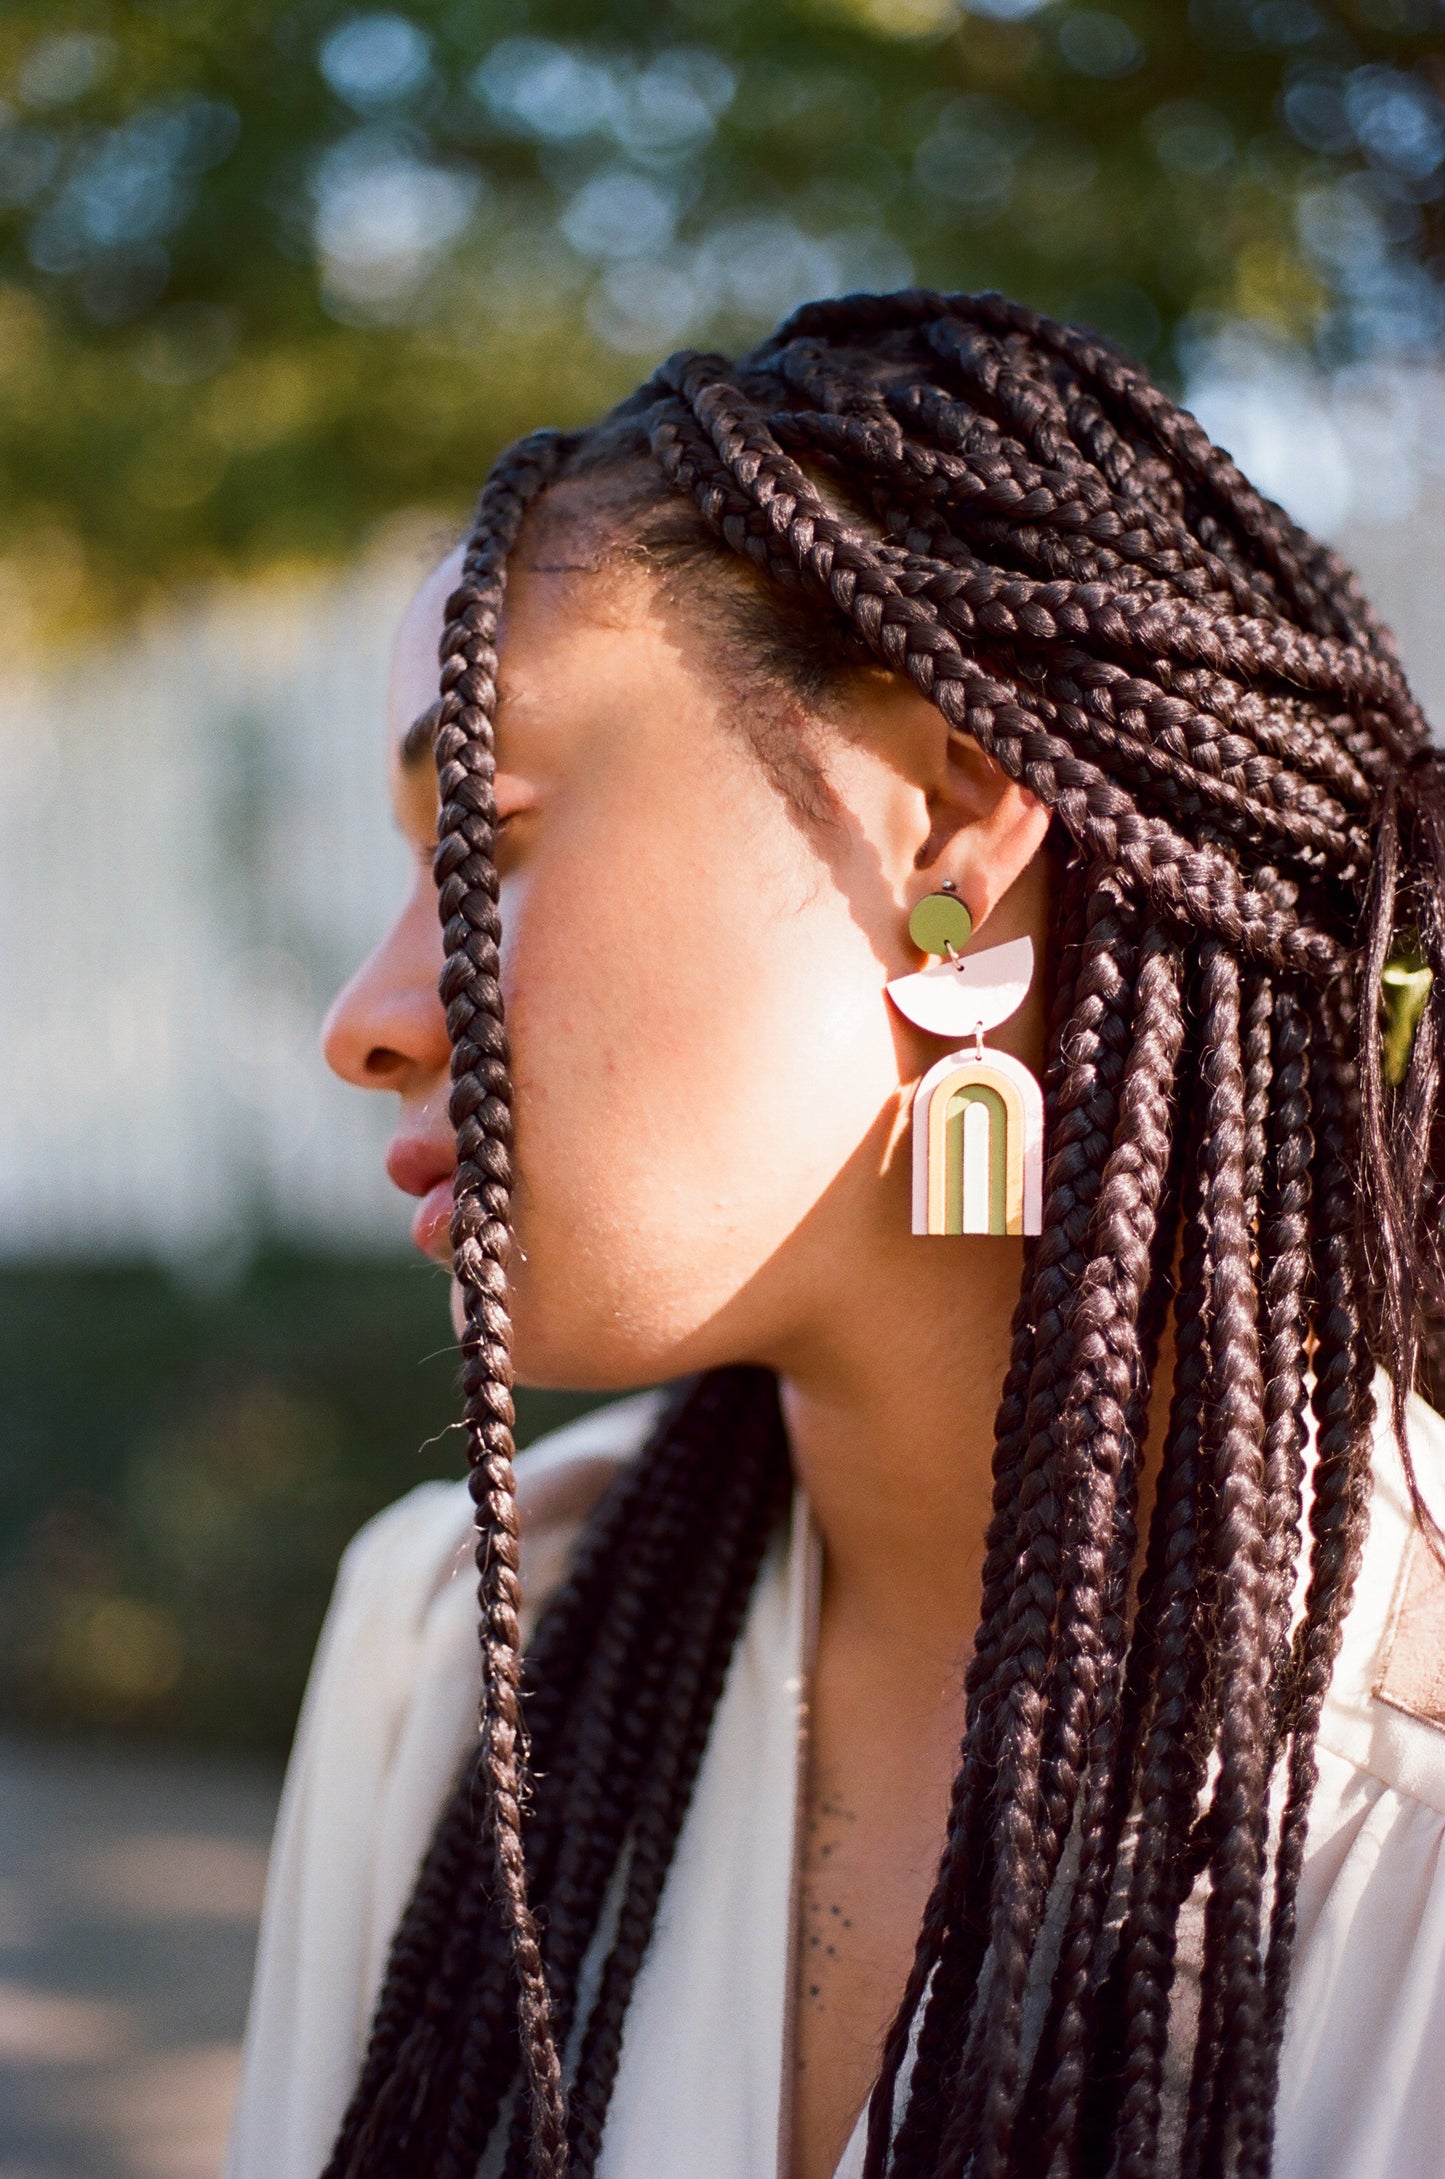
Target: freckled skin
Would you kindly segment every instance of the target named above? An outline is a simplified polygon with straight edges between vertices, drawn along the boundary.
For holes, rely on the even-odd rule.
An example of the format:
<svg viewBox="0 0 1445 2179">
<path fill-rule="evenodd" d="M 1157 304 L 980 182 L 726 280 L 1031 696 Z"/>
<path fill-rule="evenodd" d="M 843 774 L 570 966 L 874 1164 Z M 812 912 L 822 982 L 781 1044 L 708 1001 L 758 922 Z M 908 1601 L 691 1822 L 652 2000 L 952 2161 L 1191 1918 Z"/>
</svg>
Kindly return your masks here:
<svg viewBox="0 0 1445 2179">
<path fill-rule="evenodd" d="M 897 1017 L 883 986 L 922 963 L 906 932 L 911 905 L 949 878 L 990 945 L 1029 933 L 1042 951 L 1050 925 L 1044 813 L 904 683 L 862 673 L 815 729 L 827 775 L 813 815 L 791 806 L 740 725 L 737 689 L 642 575 L 583 576 L 544 565 L 523 539 L 503 619 L 497 740 L 504 993 L 513 1059 L 517 1244 L 510 1268 L 517 1368 L 524 1383 L 622 1389 L 736 1361 L 775 1369 L 795 1464 L 823 1541 L 824 1575 L 806 1784 L 790 2179 L 832 2179 L 902 1988 L 939 1849 L 961 1722 L 961 1681 L 989 1509 L 993 1414 L 1020 1268 L 1019 1241 L 912 1236 L 907 1119 L 912 1088 L 942 1047 Z M 447 1037 L 435 988 L 442 952 L 431 869 L 437 793 L 427 750 L 403 762 L 401 738 L 436 695 L 436 645 L 454 562 L 424 584 L 399 636 L 391 699 L 393 803 L 414 855 L 414 885 L 395 925 L 337 1000 L 325 1031 L 328 1060 L 348 1080 L 399 1099 L 393 1177 L 416 1196 L 451 1168 Z M 1039 988 L 992 1041 L 1039 1066 L 1046 998 Z M 445 1260 L 445 1186 L 426 1246 Z"/>
</svg>

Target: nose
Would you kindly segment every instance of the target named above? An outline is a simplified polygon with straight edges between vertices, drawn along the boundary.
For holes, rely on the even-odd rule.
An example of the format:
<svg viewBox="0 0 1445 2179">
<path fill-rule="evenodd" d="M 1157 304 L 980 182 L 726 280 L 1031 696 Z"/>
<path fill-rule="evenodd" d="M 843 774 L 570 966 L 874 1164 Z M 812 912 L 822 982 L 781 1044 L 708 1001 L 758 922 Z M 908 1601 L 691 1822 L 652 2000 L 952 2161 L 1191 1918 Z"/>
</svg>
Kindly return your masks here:
<svg viewBox="0 0 1445 2179">
<path fill-rule="evenodd" d="M 428 885 L 425 897 L 412 900 L 394 926 L 335 998 L 322 1028 L 322 1051 L 334 1073 L 355 1087 L 404 1093 L 428 1088 L 449 1067 L 450 1049 L 437 983 L 442 963 L 442 946 L 433 892 Z"/>
</svg>

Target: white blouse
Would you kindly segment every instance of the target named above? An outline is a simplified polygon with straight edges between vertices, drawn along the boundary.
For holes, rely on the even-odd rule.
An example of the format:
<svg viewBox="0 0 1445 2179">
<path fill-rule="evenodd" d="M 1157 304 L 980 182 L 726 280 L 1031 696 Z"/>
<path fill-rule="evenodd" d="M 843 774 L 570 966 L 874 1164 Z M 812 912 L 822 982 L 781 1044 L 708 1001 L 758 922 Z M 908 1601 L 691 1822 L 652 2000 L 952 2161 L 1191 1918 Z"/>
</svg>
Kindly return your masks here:
<svg viewBox="0 0 1445 2179">
<path fill-rule="evenodd" d="M 392 1931 L 474 1726 L 478 1679 L 470 1500 L 463 1484 L 428 1483 L 374 1519 L 347 1549 L 319 1647 L 283 1792 L 266 1898 L 238 2108 L 224 2179 L 318 2179 L 358 2069 Z M 1445 1579 L 1414 1528 L 1381 1383 L 1371 1534 L 1322 1724 L 1277 2117 L 1275 2179 L 1420 2179 L 1445 2169 Z M 800 1745 L 819 1554 L 802 1500 L 765 1562 L 727 1681 L 630 2011 L 599 2165 L 600 2179 L 768 2179 L 779 2171 Z M 560 1576 L 579 1528 L 609 1480 L 647 1437 L 657 1399 L 644 1394 L 592 1414 L 535 1445 L 518 1461 L 526 1588 L 534 1610 Z M 1412 1401 L 1411 1450 L 1428 1499 L 1445 1507 L 1445 1421 Z M 859 2179 L 864 2142 L 861 2115 L 835 2179 Z"/>
</svg>

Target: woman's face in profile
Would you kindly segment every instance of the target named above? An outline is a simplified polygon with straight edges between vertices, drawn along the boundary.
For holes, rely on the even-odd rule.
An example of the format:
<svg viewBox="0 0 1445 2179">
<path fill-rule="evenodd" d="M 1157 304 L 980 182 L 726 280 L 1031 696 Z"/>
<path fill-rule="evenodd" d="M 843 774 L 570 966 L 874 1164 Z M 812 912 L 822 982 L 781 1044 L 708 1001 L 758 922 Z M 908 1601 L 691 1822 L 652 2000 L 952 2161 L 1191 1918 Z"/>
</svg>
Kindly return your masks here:
<svg viewBox="0 0 1445 2179">
<path fill-rule="evenodd" d="M 691 619 L 665 607 L 641 572 L 568 568 L 544 535 L 514 556 L 503 625 L 496 737 L 503 992 L 515 1090 L 514 1323 L 518 1376 L 530 1383 L 608 1388 L 662 1379 L 733 1359 L 787 1363 L 860 1253 L 909 1235 L 904 1085 L 921 1064 L 884 996 L 886 979 L 917 963 L 905 932 L 917 839 L 928 832 L 927 791 L 914 776 L 917 698 L 880 674 L 860 696 L 869 731 L 827 735 L 779 698 L 738 695 Z M 399 633 L 390 693 L 392 802 L 415 856 L 413 888 L 391 931 L 336 1001 L 324 1033 L 327 1059 L 348 1081 L 397 1093 L 401 1110 L 387 1165 L 396 1184 L 420 1198 L 413 1230 L 419 1246 L 445 1262 L 454 1148 L 448 1115 L 449 1049 L 436 985 L 443 955 L 432 872 L 437 790 L 430 746 L 406 748 L 407 728 L 434 701 L 443 605 L 458 576 L 455 558 L 424 583 Z M 816 753 L 807 813 L 770 776 L 736 716 L 740 703 L 775 702 L 777 748 Z"/>
</svg>

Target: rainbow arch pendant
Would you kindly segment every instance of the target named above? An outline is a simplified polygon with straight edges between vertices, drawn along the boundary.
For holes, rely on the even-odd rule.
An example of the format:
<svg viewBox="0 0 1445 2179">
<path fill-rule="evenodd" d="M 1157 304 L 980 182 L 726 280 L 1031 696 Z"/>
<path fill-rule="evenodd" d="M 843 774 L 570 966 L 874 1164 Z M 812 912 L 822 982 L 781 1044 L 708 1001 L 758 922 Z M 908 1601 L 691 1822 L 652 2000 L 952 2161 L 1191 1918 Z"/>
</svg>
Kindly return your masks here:
<svg viewBox="0 0 1445 2179">
<path fill-rule="evenodd" d="M 983 1033 L 1014 1014 L 1028 992 L 1033 966 L 1032 942 L 1024 938 L 968 956 L 953 955 L 888 985 L 890 997 L 908 1020 L 933 1035 L 972 1035 L 972 1046 L 949 1053 L 926 1072 L 917 1088 L 912 1107 L 912 1231 L 918 1235 L 1028 1235 L 1040 1233 L 1042 1221 L 1043 1105 L 1037 1079 L 1016 1057 L 984 1046 Z"/>
<path fill-rule="evenodd" d="M 924 1075 L 915 1094 L 912 1116 L 912 1231 L 917 1235 L 1031 1235 L 1041 1231 L 1043 1113 L 1041 1092 L 1031 1072 L 1012 1055 L 991 1050 L 979 1042 L 973 1050 L 947 1054 Z"/>
</svg>

